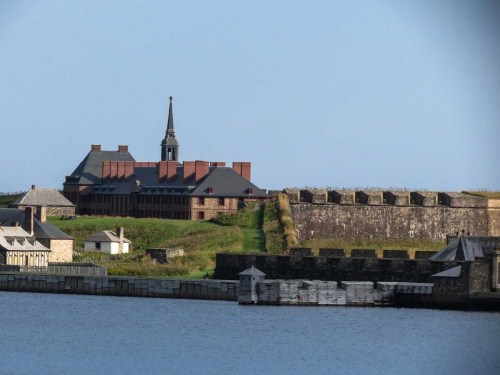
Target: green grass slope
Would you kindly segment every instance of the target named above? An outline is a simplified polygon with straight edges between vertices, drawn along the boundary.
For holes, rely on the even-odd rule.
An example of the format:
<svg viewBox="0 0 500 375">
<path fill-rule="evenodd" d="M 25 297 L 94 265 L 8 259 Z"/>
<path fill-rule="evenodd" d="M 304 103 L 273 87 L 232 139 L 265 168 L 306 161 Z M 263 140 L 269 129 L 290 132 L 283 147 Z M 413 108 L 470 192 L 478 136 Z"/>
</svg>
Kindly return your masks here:
<svg viewBox="0 0 500 375">
<path fill-rule="evenodd" d="M 74 238 L 75 261 L 95 263 L 107 267 L 109 275 L 128 275 L 158 277 L 189 277 L 198 278 L 202 277 L 207 273 L 211 274 L 215 266 L 215 257 L 217 252 L 260 252 L 265 251 L 266 238 L 262 229 L 264 210 L 264 205 L 251 205 L 246 209 L 230 215 L 223 215 L 211 221 L 166 220 L 158 219 L 144 219 L 117 217 L 83 216 L 70 220 L 62 220 L 57 217 L 50 217 L 49 221 Z M 132 242 L 133 249 L 129 254 L 112 255 L 95 252 L 84 252 L 83 248 L 85 239 L 102 230 L 116 230 L 117 227 L 125 227 L 125 237 Z M 145 255 L 145 249 L 152 247 L 180 247 L 184 249 L 184 256 L 172 259 L 169 264 L 158 264 Z"/>
</svg>

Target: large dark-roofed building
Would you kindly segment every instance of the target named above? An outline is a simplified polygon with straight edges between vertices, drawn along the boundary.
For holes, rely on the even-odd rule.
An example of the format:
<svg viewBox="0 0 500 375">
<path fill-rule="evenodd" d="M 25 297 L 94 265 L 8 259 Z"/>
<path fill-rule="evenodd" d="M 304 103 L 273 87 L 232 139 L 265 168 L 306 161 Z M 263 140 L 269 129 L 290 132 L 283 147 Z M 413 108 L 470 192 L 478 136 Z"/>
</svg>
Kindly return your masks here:
<svg viewBox="0 0 500 375">
<path fill-rule="evenodd" d="M 76 205 L 78 214 L 117 216 L 148 217 L 174 219 L 201 220 L 213 218 L 223 213 L 234 212 L 249 201 L 254 201 L 268 198 L 266 191 L 259 188 L 250 181 L 251 173 L 251 162 L 233 162 L 232 167 L 226 167 L 225 162 L 210 162 L 201 160 L 178 162 L 179 143 L 175 136 L 172 111 L 172 97 L 170 101 L 167 129 L 161 145 L 161 160 L 157 162 L 136 162 L 129 152 L 127 146 L 119 146 L 118 151 L 103 151 L 99 145 L 93 145 L 90 152 L 70 176 L 67 176 L 64 185 L 64 195 Z"/>
</svg>

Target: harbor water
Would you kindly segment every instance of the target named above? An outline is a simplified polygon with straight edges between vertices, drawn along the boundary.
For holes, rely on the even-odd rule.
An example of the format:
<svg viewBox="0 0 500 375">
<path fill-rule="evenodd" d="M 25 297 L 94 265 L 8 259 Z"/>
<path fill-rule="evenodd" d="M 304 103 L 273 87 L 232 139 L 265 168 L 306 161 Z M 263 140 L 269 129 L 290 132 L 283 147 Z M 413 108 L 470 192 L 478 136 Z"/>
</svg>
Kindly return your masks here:
<svg viewBox="0 0 500 375">
<path fill-rule="evenodd" d="M 2 345 L 0 353 L 0 374 L 290 374 L 498 374 L 500 370 L 500 313 L 391 308 L 241 306 L 234 302 L 47 294 L 0 292 L 0 334 Z"/>
</svg>

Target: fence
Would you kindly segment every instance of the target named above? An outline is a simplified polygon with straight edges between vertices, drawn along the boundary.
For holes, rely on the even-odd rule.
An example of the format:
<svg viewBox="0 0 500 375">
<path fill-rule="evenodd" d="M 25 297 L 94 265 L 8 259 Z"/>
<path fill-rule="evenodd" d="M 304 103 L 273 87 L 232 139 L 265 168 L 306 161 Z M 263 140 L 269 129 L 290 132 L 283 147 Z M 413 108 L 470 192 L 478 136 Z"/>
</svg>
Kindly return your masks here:
<svg viewBox="0 0 500 375">
<path fill-rule="evenodd" d="M 4 265 L 0 265 L 0 272 L 13 272 L 26 273 L 47 274 L 58 275 L 81 276 L 107 276 L 107 268 L 90 263 L 49 263 L 48 267 L 34 266 Z"/>
</svg>

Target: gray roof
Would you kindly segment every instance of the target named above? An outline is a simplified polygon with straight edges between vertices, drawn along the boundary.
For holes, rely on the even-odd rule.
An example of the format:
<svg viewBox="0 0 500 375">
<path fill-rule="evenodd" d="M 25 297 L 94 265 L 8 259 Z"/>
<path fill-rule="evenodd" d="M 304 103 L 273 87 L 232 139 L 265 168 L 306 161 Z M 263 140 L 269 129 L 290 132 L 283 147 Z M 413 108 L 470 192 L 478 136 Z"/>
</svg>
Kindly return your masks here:
<svg viewBox="0 0 500 375">
<path fill-rule="evenodd" d="M 432 261 L 452 261 L 450 260 L 474 261 L 476 257 L 483 257 L 488 254 L 489 254 L 494 250 L 496 246 L 500 246 L 500 237 L 470 236 L 460 236 L 452 240 L 444 249 L 443 249 L 429 258 Z"/>
<path fill-rule="evenodd" d="M 437 273 L 431 276 L 432 277 L 460 277 L 461 273 L 461 267 L 460 265 L 450 269 Z"/>
<path fill-rule="evenodd" d="M 73 172 L 71 175 L 66 177 L 66 182 L 63 184 L 89 184 L 100 183 L 102 176 L 102 165 L 103 161 L 135 161 L 135 160 L 128 151 L 124 152 L 114 151 L 90 151 L 87 155 Z"/>
<path fill-rule="evenodd" d="M 266 274 L 256 268 L 252 265 L 251 267 L 239 273 L 239 275 L 243 275 L 258 276 L 265 276 Z"/>
<path fill-rule="evenodd" d="M 38 218 L 34 218 L 34 234 L 36 238 L 45 239 L 74 239 L 68 235 L 52 224 L 48 222 L 42 223 Z M 16 223 L 23 225 L 25 220 L 25 212 L 23 209 L 7 208 L 0 208 L 0 225 L 7 227 L 11 226 Z"/>
<path fill-rule="evenodd" d="M 119 242 L 120 240 L 118 236 L 117 236 L 115 232 L 109 230 L 105 230 L 96 234 L 85 240 L 85 242 Z M 128 243 L 132 242 L 124 237 L 124 242 Z"/>
<path fill-rule="evenodd" d="M 131 178 L 124 180 L 114 180 L 105 181 L 101 184 L 95 186 L 91 191 L 92 194 L 128 194 L 135 192 L 146 195 L 184 195 L 222 197 L 267 197 L 265 190 L 259 188 L 229 167 L 210 167 L 208 175 L 203 179 L 197 183 L 193 176 L 185 181 L 183 178 L 183 167 L 177 167 L 177 175 L 170 180 L 159 181 L 156 167 L 134 167 L 134 174 Z M 248 195 L 248 189 L 253 189 L 252 195 Z M 136 180 L 140 181 L 140 188 L 136 184 Z M 209 187 L 212 187 L 212 193 L 209 193 Z"/>
<path fill-rule="evenodd" d="M 74 207 L 74 204 L 67 199 L 60 193 L 56 189 L 42 188 L 35 188 L 30 189 L 15 201 L 10 207 L 24 206 L 46 206 L 69 207 Z"/>
</svg>

